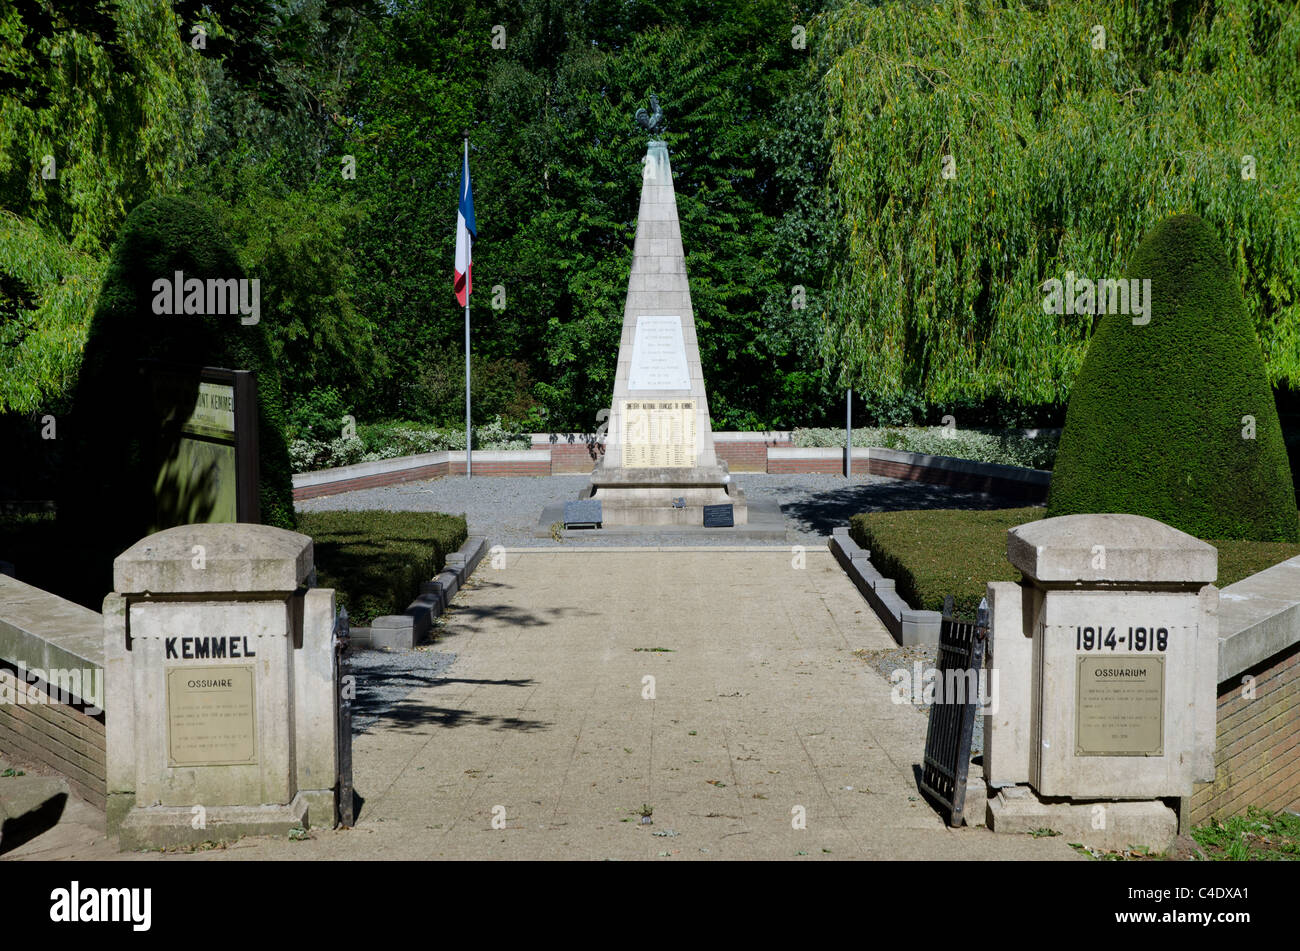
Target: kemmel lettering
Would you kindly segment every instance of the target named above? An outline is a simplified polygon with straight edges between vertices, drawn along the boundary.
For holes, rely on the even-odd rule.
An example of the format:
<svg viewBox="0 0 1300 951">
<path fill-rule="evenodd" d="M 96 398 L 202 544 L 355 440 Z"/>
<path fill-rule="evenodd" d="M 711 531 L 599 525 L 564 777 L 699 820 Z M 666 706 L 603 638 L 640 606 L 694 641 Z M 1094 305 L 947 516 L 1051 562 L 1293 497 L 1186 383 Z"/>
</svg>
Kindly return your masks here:
<svg viewBox="0 0 1300 951">
<path fill-rule="evenodd" d="M 205 660 L 210 659 L 241 658 L 251 658 L 257 655 L 251 647 L 247 635 L 237 637 L 164 637 L 165 659 Z"/>
</svg>

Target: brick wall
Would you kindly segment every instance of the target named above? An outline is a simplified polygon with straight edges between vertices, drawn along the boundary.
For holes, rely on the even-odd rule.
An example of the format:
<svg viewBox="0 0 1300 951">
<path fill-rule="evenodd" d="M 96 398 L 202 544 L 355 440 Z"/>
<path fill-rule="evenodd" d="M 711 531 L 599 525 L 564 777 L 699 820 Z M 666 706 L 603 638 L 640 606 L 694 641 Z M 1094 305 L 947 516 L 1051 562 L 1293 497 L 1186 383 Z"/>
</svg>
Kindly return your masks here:
<svg viewBox="0 0 1300 951">
<path fill-rule="evenodd" d="M 768 460 L 768 448 L 774 446 L 787 447 L 791 445 L 789 439 L 755 440 L 715 440 L 715 451 L 719 460 L 727 462 L 730 472 L 770 472 Z"/>
<path fill-rule="evenodd" d="M 471 458 L 472 474 L 476 476 L 549 476 L 551 472 L 551 464 L 548 460 L 486 461 Z M 463 460 L 455 460 L 449 463 L 447 475 L 464 475 L 466 467 Z"/>
<path fill-rule="evenodd" d="M 1300 696 L 1300 644 L 1295 644 L 1247 672 L 1254 680 L 1254 699 L 1244 696 L 1241 676 L 1220 685 L 1217 707 L 1216 777 L 1213 783 L 1198 784 L 1191 799 L 1184 801 L 1184 824 L 1192 826 L 1244 812 L 1251 804 L 1272 811 L 1300 806 L 1300 711 L 1296 697 Z"/>
<path fill-rule="evenodd" d="M 604 450 L 603 444 L 590 445 L 584 440 L 579 438 L 571 442 L 565 437 L 553 443 L 548 441 L 534 441 L 530 447 L 535 450 L 549 450 L 551 454 L 550 474 L 586 474 L 591 472 Z"/>
<path fill-rule="evenodd" d="M 42 684 L 23 683 L 19 678 L 17 687 L 23 691 L 25 701 L 36 700 L 36 703 L 0 703 L 0 750 L 13 760 L 40 763 L 61 773 L 78 796 L 101 809 L 106 807 L 105 729 L 103 711 L 92 717 L 81 706 L 55 702 Z M 0 662 L 0 676 L 6 685 L 13 684 L 14 668 Z"/>
<path fill-rule="evenodd" d="M 972 473 L 919 465 L 871 457 L 867 469 L 870 475 L 945 485 L 959 490 L 994 494 L 1004 497 L 1021 499 L 1028 502 L 1041 502 L 1047 499 L 1047 487 L 980 473 Z M 855 459 L 855 473 L 859 471 L 860 462 Z M 797 471 L 818 471 L 814 470 L 792 470 Z"/>
<path fill-rule="evenodd" d="M 293 497 L 295 501 L 337 494 L 353 490 L 437 478 L 448 474 L 448 463 L 437 463 L 430 465 L 364 476 L 317 485 L 293 488 Z M 463 464 L 460 471 L 463 475 Z"/>
<path fill-rule="evenodd" d="M 732 473 L 763 472 L 778 474 L 842 474 L 842 450 L 772 455 L 769 449 L 792 449 L 788 433 L 727 433 L 715 433 L 715 450 L 719 460 L 726 462 Z M 874 475 L 947 485 L 968 491 L 987 492 L 1031 502 L 1044 501 L 1047 487 L 991 473 L 964 471 L 874 457 L 854 459 L 854 476 Z M 497 458 L 493 460 L 475 459 L 474 474 L 484 476 L 537 476 L 590 473 L 604 452 L 603 444 L 588 443 L 589 436 L 578 434 L 533 434 L 531 450 L 546 450 L 550 459 Z M 454 461 L 343 479 L 328 483 L 294 488 L 294 500 L 315 498 L 365 488 L 464 474 L 464 462 Z M 854 453 L 865 455 L 866 451 L 858 448 Z"/>
<path fill-rule="evenodd" d="M 838 458 L 767 458 L 767 472 L 775 474 L 831 474 L 840 475 L 843 471 L 842 453 Z M 860 460 L 855 460 L 854 475 L 863 475 L 865 467 Z"/>
</svg>

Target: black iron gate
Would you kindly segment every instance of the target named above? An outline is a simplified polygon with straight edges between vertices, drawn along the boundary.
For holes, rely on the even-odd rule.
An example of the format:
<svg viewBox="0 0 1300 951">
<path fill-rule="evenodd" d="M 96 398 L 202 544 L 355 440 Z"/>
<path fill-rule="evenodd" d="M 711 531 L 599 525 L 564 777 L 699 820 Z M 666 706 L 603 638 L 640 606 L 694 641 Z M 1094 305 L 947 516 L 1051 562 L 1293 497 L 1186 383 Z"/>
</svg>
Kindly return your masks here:
<svg viewBox="0 0 1300 951">
<path fill-rule="evenodd" d="M 334 643 L 335 657 L 337 712 L 337 727 L 336 731 L 338 776 L 336 787 L 338 820 L 341 827 L 352 828 L 354 821 L 354 797 L 352 781 L 352 701 L 355 695 L 355 675 L 351 672 L 350 655 L 350 627 L 346 608 L 341 608 L 336 618 Z"/>
<path fill-rule="evenodd" d="M 976 622 L 959 621 L 952 618 L 952 600 L 950 596 L 945 601 L 938 652 L 934 702 L 930 707 L 921 783 L 922 791 L 937 802 L 948 815 L 949 824 L 954 827 L 962 825 L 974 723 L 980 704 L 980 687 L 988 629 L 987 601 L 981 601 Z"/>
</svg>

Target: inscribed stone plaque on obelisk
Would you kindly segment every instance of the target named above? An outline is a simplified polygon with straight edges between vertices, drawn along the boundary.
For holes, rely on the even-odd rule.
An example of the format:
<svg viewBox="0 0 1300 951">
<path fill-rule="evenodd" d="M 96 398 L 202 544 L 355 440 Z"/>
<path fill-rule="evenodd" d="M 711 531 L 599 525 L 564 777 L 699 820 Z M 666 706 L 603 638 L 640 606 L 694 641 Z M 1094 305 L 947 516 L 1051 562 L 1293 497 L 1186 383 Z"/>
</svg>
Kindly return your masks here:
<svg viewBox="0 0 1300 951">
<path fill-rule="evenodd" d="M 656 139 L 648 143 L 642 166 L 640 205 L 604 453 L 586 494 L 602 501 L 604 524 L 702 524 L 704 505 L 729 504 L 735 506 L 735 524 L 746 524 L 744 494 L 731 481 L 726 466 L 716 458 L 667 144 Z M 638 112 L 638 121 L 653 133 L 662 115 L 655 99 L 653 116 Z"/>
</svg>

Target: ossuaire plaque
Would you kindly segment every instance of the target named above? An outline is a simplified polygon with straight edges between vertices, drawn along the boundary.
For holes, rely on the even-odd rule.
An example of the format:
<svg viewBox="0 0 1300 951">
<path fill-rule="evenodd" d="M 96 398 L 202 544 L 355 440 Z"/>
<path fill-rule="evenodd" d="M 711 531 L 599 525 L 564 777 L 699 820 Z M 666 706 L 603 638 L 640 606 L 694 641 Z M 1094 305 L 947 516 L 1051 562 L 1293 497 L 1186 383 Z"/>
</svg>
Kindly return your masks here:
<svg viewBox="0 0 1300 951">
<path fill-rule="evenodd" d="M 694 466 L 696 449 L 696 409 L 695 400 L 623 400 L 622 407 L 623 466 L 636 468 L 655 467 L 687 468 Z"/>
<path fill-rule="evenodd" d="M 1163 726 L 1165 659 L 1163 655 L 1139 654 L 1106 654 L 1101 656 L 1087 655 L 1077 657 L 1076 704 L 1076 756 L 1163 755 Z"/>
<path fill-rule="evenodd" d="M 637 316 L 628 379 L 628 390 L 690 390 L 691 385 L 680 315 L 660 316 Z"/>
<path fill-rule="evenodd" d="M 254 764 L 257 760 L 254 671 L 253 665 L 233 666 L 189 666 L 169 668 L 166 673 L 169 766 L 209 766 Z"/>
</svg>

